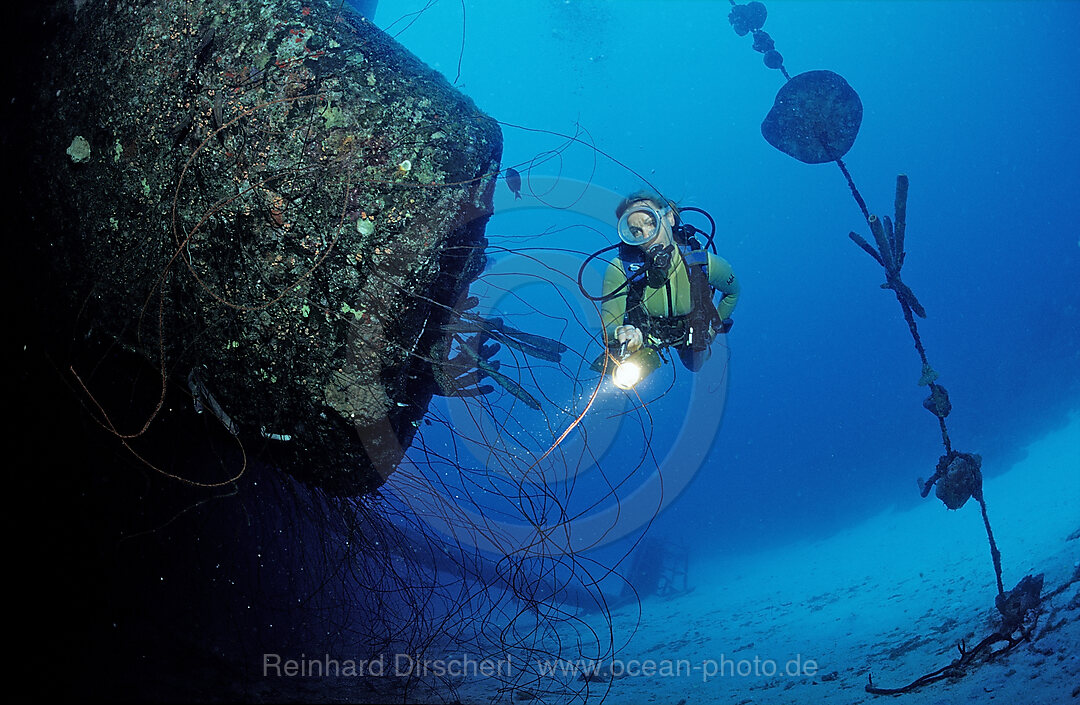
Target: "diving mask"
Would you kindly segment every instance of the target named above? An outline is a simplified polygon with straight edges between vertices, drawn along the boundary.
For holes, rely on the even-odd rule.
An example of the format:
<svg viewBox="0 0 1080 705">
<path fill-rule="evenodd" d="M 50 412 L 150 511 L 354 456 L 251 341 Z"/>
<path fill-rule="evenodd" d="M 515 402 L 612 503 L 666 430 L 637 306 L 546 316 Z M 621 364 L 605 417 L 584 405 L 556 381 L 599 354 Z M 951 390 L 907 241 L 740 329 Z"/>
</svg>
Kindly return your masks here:
<svg viewBox="0 0 1080 705">
<path fill-rule="evenodd" d="M 648 205 L 640 204 L 627 209 L 620 218 L 618 224 L 619 236 L 624 243 L 634 246 L 641 246 L 649 244 L 659 235 L 663 217 L 668 213 L 668 209 L 663 209 L 659 211 Z"/>
</svg>

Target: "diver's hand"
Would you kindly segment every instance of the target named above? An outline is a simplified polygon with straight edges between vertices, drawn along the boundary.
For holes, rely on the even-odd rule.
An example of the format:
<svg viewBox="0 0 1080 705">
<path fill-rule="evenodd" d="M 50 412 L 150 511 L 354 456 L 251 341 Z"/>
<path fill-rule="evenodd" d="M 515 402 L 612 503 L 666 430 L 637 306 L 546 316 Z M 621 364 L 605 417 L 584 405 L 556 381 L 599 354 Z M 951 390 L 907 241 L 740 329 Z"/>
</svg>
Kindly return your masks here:
<svg viewBox="0 0 1080 705">
<path fill-rule="evenodd" d="M 628 351 L 633 352 L 639 349 L 643 346 L 643 335 L 640 329 L 631 325 L 622 325 L 615 328 L 615 337 L 619 343 L 627 343 L 627 347 Z"/>
</svg>

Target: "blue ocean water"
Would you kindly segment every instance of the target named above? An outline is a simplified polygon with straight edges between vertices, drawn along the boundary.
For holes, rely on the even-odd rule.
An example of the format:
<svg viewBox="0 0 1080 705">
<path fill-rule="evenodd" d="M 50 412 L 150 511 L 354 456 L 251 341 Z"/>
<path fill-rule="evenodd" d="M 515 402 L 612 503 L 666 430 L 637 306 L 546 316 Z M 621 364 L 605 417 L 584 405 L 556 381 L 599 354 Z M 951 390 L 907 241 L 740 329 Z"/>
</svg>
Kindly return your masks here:
<svg viewBox="0 0 1080 705">
<path fill-rule="evenodd" d="M 619 425 L 607 465 L 641 463 L 640 436 L 650 432 L 652 452 L 666 456 L 679 430 L 700 428 L 709 450 L 689 485 L 653 522 L 652 532 L 685 543 L 694 554 L 714 557 L 826 534 L 890 507 L 920 503 L 915 478 L 930 476 L 942 450 L 936 419 L 922 408 L 921 366 L 898 306 L 877 265 L 847 238 L 849 230 L 871 235 L 836 165 L 804 165 L 768 146 L 759 127 L 783 81 L 728 24 L 729 2 L 550 0 L 533 2 L 381 0 L 373 19 L 503 124 L 504 164 L 526 175 L 525 202 L 516 202 L 500 183 L 497 214 L 488 226 L 496 263 L 516 246 L 591 251 L 616 239 L 586 208 L 544 193 L 546 185 L 586 183 L 607 193 L 624 194 L 649 183 L 680 203 L 705 208 L 718 220 L 718 252 L 732 263 L 743 289 L 727 344 L 730 357 L 726 403 L 687 419 L 685 395 L 694 378 L 679 370 L 669 397 L 670 365 L 654 379 L 652 427 Z M 948 426 L 956 449 L 982 454 L 988 475 L 1006 470 L 1023 447 L 1080 403 L 1080 243 L 1077 236 L 1080 138 L 1074 128 L 1080 93 L 1070 73 L 1080 59 L 1074 37 L 1080 6 L 1066 2 L 771 2 L 766 26 L 791 73 L 825 68 L 841 74 L 860 95 L 864 108 L 861 132 L 845 161 L 873 213 L 891 214 L 896 174 L 910 175 L 905 278 L 929 313 L 918 329 L 955 407 Z M 512 312 L 516 326 L 585 346 L 588 340 L 567 334 L 567 315 L 528 315 L 527 307 Z M 523 408 L 513 422 L 524 431 L 538 420 Z M 574 263 L 551 256 L 552 267 L 572 276 Z M 573 220 L 589 220 L 594 230 L 573 228 Z M 555 158 L 565 142 L 558 134 L 578 137 Z M 540 368 L 532 383 L 547 384 Z"/>
<path fill-rule="evenodd" d="M 33 180 L 7 191 L 17 287 L 13 402 L 18 406 L 12 495 L 30 520 L 14 543 L 24 587 L 16 622 L 18 643 L 28 644 L 49 687 L 83 699 L 387 701 L 372 683 L 268 680 L 262 667 L 268 649 L 292 657 L 363 658 L 408 647 L 525 651 L 592 621 L 551 655 L 690 656 L 697 645 L 714 650 L 810 639 L 843 673 L 837 697 L 862 688 L 865 668 L 895 662 L 897 684 L 922 673 L 920 655 L 938 656 L 985 623 L 993 592 L 976 508 L 965 506 L 964 556 L 952 554 L 952 524 L 936 524 L 878 581 L 878 567 L 898 557 L 876 545 L 892 524 L 836 543 L 861 557 L 835 582 L 830 569 L 849 553 L 833 547 L 830 564 L 795 543 L 833 533 L 890 508 L 939 503 L 919 498 L 915 478 L 929 476 L 942 451 L 936 420 L 921 407 L 920 364 L 892 292 L 881 290 L 882 270 L 846 236 L 867 226 L 836 166 L 801 164 L 766 144 L 759 127 L 783 81 L 729 26 L 724 0 L 356 0 L 374 10 L 374 21 L 437 70 L 503 127 L 503 165 L 523 173 L 523 199 L 497 182 L 489 267 L 474 287 L 482 312 L 570 346 L 559 366 L 502 347 L 501 368 L 543 404 L 539 413 L 501 388 L 485 399 L 445 399 L 434 404 L 408 459 L 378 496 L 332 501 L 240 450 L 207 415 L 195 417 L 188 397 L 170 392 L 162 442 L 150 455 L 194 470 L 246 468 L 243 480 L 228 488 L 192 488 L 144 465 L 99 424 L 93 399 L 75 384 L 68 364 L 84 344 L 95 363 L 123 366 L 64 311 L 45 312 L 58 281 L 49 256 L 56 244 L 36 210 L 50 191 Z M 768 29 L 792 73 L 826 68 L 845 76 L 865 105 L 860 136 L 845 160 L 873 212 L 891 212 L 896 174 L 911 176 L 904 276 L 930 314 L 918 329 L 955 407 L 948 424 L 956 449 L 983 454 L 989 476 L 1007 471 L 1026 446 L 1080 407 L 1080 351 L 1077 132 L 1080 5 L 1070 2 L 824 2 L 768 0 Z M 668 362 L 631 397 L 602 385 L 582 419 L 598 378 L 587 366 L 600 349 L 597 313 L 577 292 L 576 274 L 586 254 L 614 242 L 613 200 L 648 183 L 684 205 L 706 208 L 718 221 L 717 246 L 743 283 L 734 328 L 697 375 Z M 1075 560 L 1073 485 L 1042 476 L 1034 490 L 1018 491 L 1025 474 L 1015 471 L 987 492 L 991 520 L 1001 519 L 1006 589 L 1024 572 L 1060 573 Z M 608 569 L 631 573 L 636 540 L 644 533 L 685 545 L 691 557 L 688 599 L 614 606 L 622 584 Z M 981 700 L 987 685 L 1069 679 L 1076 621 L 1050 613 L 1037 648 L 967 681 Z M 5 92 L 2 142 L 16 171 L 42 122 L 33 78 L 53 47 L 12 44 L 15 90 Z M 41 19 L 63 2 L 19 5 L 28 41 L 70 42 L 66 21 Z M 522 525 L 545 539 L 503 561 L 484 542 Z M 781 570 L 730 583 L 722 568 L 753 564 L 743 554 L 787 556 Z M 524 701 L 534 681 L 516 677 L 479 684 L 485 695 Z M 664 699 L 736 700 L 670 678 Z M 429 521 L 412 547 L 381 523 Z M 441 495 L 440 513 L 426 515 L 420 476 Z M 766 594 L 782 571 L 791 573 L 789 603 Z M 854 657 L 824 642 L 849 627 Z M 600 586 L 610 609 L 576 612 Z M 620 528 L 596 538 L 583 529 L 614 516 Z M 1054 534 L 1035 545 L 1013 527 L 1040 528 Z M 651 682 L 639 678 L 620 695 L 635 703 Z M 1053 566 L 1030 546 L 1051 545 L 1065 560 Z M 157 395 L 156 369 L 129 369 Z M 562 579 L 588 596 L 545 594 Z M 592 266 L 585 284 L 596 292 L 602 267 Z M 927 543 L 940 550 L 937 564 L 918 553 Z M 736 590 L 748 611 L 731 620 Z M 457 693 L 442 689 L 426 701 L 449 702 Z M 882 611 L 854 613 L 879 597 Z M 1069 638 L 1052 660 L 1042 654 Z"/>
</svg>

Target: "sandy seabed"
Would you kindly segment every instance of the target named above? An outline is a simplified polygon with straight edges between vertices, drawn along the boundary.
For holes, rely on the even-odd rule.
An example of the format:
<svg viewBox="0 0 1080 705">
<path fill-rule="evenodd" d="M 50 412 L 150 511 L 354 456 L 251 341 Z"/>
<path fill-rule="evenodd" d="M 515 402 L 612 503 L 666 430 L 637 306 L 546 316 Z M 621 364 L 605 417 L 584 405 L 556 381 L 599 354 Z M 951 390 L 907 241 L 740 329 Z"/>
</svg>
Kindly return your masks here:
<svg viewBox="0 0 1080 705">
<path fill-rule="evenodd" d="M 616 656 L 602 661 L 608 671 L 588 682 L 572 674 L 508 686 L 506 678 L 476 676 L 416 683 L 404 692 L 400 678 L 365 688 L 346 682 L 316 684 L 309 693 L 293 692 L 290 698 L 356 702 L 521 703 L 603 702 L 608 704 L 847 705 L 895 702 L 914 705 L 998 702 L 1014 705 L 1080 704 L 1080 581 L 1075 582 L 1080 562 L 1080 410 L 1028 447 L 1026 455 L 1006 472 L 985 481 L 984 496 L 1002 558 L 1006 591 L 1028 574 L 1045 574 L 1044 595 L 1065 585 L 1058 595 L 1044 601 L 1030 640 L 1005 653 L 967 668 L 961 677 L 941 680 L 898 696 L 869 694 L 865 689 L 870 674 L 879 688 L 899 688 L 948 665 L 959 656 L 958 644 L 974 645 L 997 630 L 996 585 L 985 530 L 976 501 L 950 512 L 933 497 L 909 510 L 887 512 L 826 539 L 691 567 L 692 592 L 674 599 L 649 598 L 611 614 Z M 597 622 L 594 634 L 607 634 L 607 625 Z M 573 644 L 573 635 L 562 635 L 562 645 Z"/>
<path fill-rule="evenodd" d="M 893 700 L 864 691 L 869 673 L 878 687 L 898 688 L 955 660 L 961 640 L 971 647 L 996 630 L 995 580 L 982 518 L 974 500 L 958 511 L 948 511 L 932 497 L 912 510 L 888 512 L 829 538 L 692 569 L 693 593 L 673 600 L 646 599 L 637 607 L 614 613 L 615 643 L 625 642 L 616 655 L 616 669 L 632 674 L 588 683 L 590 703 L 682 703 L 852 705 Z M 1080 411 L 1028 447 L 1026 456 L 1008 471 L 985 482 L 984 493 L 1003 564 L 1006 591 L 1027 574 L 1045 574 L 1044 594 L 1071 581 L 1080 561 Z M 982 702 L 1040 705 L 1080 702 L 1080 581 L 1044 603 L 1031 641 L 967 671 L 963 677 L 939 681 L 897 697 L 906 705 Z M 457 695 L 463 703 L 490 702 L 482 678 L 460 684 Z M 513 693 L 510 700 L 553 702 L 537 692 Z"/>
</svg>

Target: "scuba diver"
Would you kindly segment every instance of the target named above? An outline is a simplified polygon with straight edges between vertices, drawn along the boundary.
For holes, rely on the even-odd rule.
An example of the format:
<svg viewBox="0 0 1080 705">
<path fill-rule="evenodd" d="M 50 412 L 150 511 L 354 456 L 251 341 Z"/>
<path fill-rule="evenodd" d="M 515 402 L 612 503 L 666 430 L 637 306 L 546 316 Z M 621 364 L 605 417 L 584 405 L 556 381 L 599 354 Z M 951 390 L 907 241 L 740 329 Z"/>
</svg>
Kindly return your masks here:
<svg viewBox="0 0 1080 705">
<path fill-rule="evenodd" d="M 608 267 L 603 282 L 601 314 L 604 327 L 614 355 L 620 362 L 635 354 L 649 353 L 656 361 L 648 365 L 654 369 L 660 364 L 656 352 L 673 347 L 686 369 L 697 372 L 710 356 L 710 345 L 715 335 L 728 332 L 733 322 L 730 317 L 737 303 L 740 287 L 729 263 L 715 254 L 715 223 L 706 241 L 714 253 L 707 252 L 695 235 L 705 233 L 683 222 L 678 206 L 653 192 L 635 192 L 622 200 L 615 210 L 620 238 L 619 255 Z M 681 210 L 703 213 L 712 223 L 712 218 L 703 210 L 689 207 Z M 717 306 L 712 299 L 717 290 L 723 295 Z"/>
</svg>

